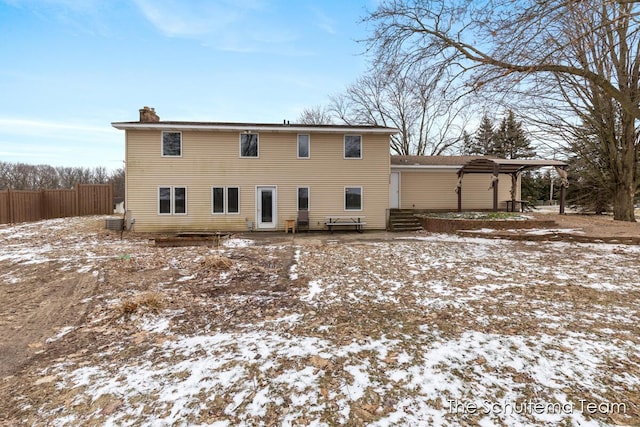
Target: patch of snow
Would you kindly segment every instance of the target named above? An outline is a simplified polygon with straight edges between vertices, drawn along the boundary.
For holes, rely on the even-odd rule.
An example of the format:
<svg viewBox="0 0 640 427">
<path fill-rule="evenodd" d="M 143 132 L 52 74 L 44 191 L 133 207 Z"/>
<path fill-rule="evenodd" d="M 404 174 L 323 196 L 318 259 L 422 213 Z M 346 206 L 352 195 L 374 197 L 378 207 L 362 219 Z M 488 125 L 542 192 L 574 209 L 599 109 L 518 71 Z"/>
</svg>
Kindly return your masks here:
<svg viewBox="0 0 640 427">
<path fill-rule="evenodd" d="M 46 340 L 46 343 L 51 343 L 60 339 L 75 329 L 75 327 L 73 326 L 67 326 L 62 328 L 61 328 L 55 336 L 51 337 Z"/>
<path fill-rule="evenodd" d="M 322 280 L 313 280 L 309 282 L 309 293 L 305 296 L 301 297 L 301 300 L 305 301 L 309 301 L 313 300 L 315 296 L 323 291 L 322 284 Z"/>
<path fill-rule="evenodd" d="M 140 329 L 148 332 L 157 333 L 165 332 L 169 329 L 170 319 L 165 317 L 155 316 L 144 316 L 141 320 L 139 327 Z"/>
<path fill-rule="evenodd" d="M 289 275 L 290 280 L 294 280 L 298 279 L 297 268 L 298 268 L 298 264 L 300 260 L 301 252 L 300 248 L 297 248 L 294 254 L 294 258 L 293 259 L 294 261 L 290 268 Z"/>
<path fill-rule="evenodd" d="M 223 241 L 223 246 L 229 248 L 240 248 L 247 247 L 253 245 L 253 241 L 248 239 L 232 238 L 233 239 L 228 239 Z"/>
</svg>

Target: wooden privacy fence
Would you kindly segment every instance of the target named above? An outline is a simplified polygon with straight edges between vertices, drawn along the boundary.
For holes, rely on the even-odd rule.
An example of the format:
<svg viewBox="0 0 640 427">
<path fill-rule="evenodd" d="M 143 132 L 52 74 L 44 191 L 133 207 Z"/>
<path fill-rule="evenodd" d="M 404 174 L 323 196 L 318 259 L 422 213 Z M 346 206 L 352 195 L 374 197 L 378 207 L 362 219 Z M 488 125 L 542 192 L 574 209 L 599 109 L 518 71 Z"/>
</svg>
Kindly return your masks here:
<svg viewBox="0 0 640 427">
<path fill-rule="evenodd" d="M 47 219 L 76 216 L 109 214 L 113 213 L 113 184 L 76 184 L 73 189 L 53 189 L 34 191 L 12 190 L 0 190 L 0 224 L 36 221 L 43 219 Z"/>
</svg>

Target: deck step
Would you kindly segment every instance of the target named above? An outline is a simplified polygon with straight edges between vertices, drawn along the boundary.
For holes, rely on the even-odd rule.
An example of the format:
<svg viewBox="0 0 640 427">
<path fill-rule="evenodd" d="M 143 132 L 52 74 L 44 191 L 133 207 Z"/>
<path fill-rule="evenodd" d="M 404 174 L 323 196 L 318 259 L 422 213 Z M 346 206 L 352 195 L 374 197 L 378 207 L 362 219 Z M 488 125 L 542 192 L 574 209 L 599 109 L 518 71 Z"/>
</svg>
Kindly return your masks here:
<svg viewBox="0 0 640 427">
<path fill-rule="evenodd" d="M 423 230 L 421 223 L 414 215 L 413 211 L 409 210 L 394 210 L 396 209 L 390 211 L 389 222 L 389 231 L 396 231 L 400 232 L 405 231 L 416 231 Z"/>
</svg>

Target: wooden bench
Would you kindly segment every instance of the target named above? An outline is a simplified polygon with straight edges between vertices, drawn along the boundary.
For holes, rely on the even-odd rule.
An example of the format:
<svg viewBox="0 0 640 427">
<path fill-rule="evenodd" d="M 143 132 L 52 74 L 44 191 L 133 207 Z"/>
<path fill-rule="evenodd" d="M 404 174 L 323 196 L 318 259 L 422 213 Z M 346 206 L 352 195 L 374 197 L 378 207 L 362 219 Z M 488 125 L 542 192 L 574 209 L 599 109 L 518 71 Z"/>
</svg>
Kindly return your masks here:
<svg viewBox="0 0 640 427">
<path fill-rule="evenodd" d="M 363 221 L 364 217 L 355 217 L 333 216 L 329 216 L 325 222 L 325 225 L 329 230 L 333 234 L 333 227 L 355 227 L 356 232 L 362 233 L 363 227 L 367 223 Z"/>
</svg>

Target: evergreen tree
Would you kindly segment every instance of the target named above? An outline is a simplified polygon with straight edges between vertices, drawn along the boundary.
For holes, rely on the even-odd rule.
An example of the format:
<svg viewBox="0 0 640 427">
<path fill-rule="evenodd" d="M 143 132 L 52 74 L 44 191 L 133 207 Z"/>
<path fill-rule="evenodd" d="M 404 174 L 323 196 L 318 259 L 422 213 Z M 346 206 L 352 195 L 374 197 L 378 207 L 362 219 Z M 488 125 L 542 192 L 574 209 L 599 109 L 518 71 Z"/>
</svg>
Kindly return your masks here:
<svg viewBox="0 0 640 427">
<path fill-rule="evenodd" d="M 479 127 L 470 143 L 468 154 L 471 155 L 494 155 L 494 126 L 492 121 L 486 113 L 483 116 Z"/>
<path fill-rule="evenodd" d="M 536 153 L 525 133 L 522 127 L 522 122 L 516 121 L 514 113 L 510 110 L 507 117 L 503 118 L 497 131 L 495 131 L 493 141 L 493 154 L 501 158 L 514 159 L 523 159 L 535 157 Z"/>
<path fill-rule="evenodd" d="M 463 155 L 472 155 L 473 148 L 474 144 L 472 136 L 465 130 L 464 129 L 462 138 L 463 140 L 462 152 L 460 153 Z"/>
</svg>

